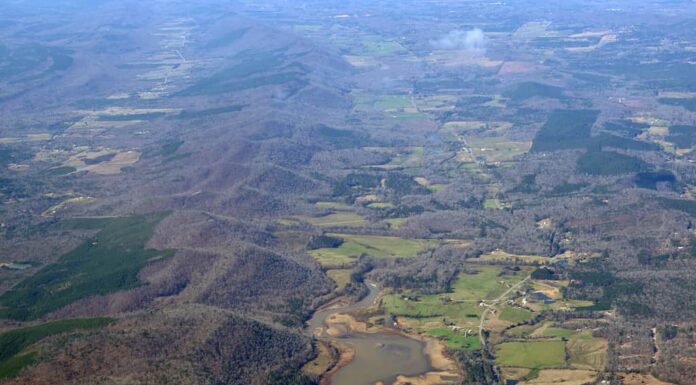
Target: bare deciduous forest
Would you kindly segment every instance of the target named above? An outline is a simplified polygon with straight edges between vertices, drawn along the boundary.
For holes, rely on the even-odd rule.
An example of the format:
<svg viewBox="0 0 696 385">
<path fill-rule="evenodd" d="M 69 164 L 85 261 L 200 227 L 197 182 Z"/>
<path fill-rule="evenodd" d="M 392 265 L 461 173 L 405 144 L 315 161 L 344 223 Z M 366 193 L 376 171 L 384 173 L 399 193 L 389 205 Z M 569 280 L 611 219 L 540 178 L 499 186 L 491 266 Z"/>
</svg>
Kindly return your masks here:
<svg viewBox="0 0 696 385">
<path fill-rule="evenodd" d="M 13 384 L 493 385 L 696 384 L 696 275 L 696 70 L 696 4 L 690 1 L 571 0 L 557 4 L 533 0 L 511 2 L 455 1 L 246 1 L 16 0 L 0 5 L 0 381 Z"/>
</svg>

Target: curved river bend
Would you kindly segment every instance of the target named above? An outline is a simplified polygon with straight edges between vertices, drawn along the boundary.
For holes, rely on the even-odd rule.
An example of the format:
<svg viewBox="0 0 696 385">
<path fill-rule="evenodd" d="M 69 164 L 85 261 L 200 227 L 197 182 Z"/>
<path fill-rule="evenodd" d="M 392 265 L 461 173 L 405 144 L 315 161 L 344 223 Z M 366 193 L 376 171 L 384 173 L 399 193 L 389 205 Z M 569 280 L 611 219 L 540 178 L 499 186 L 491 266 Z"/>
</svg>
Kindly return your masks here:
<svg viewBox="0 0 696 385">
<path fill-rule="evenodd" d="M 331 337 L 326 332 L 326 319 L 333 314 L 344 313 L 370 307 L 378 296 L 379 292 L 376 285 L 368 282 L 369 293 L 365 298 L 354 304 L 339 308 L 330 308 L 317 312 L 308 323 L 309 330 L 322 340 L 347 344 L 354 349 L 355 355 L 352 361 L 337 371 L 331 378 L 330 385 L 374 385 L 379 382 L 390 385 L 394 382 L 399 375 L 413 376 L 422 374 L 432 370 L 428 357 L 425 353 L 425 343 L 396 333 L 384 332 L 369 333 L 357 332 L 352 332 L 340 338 Z"/>
</svg>

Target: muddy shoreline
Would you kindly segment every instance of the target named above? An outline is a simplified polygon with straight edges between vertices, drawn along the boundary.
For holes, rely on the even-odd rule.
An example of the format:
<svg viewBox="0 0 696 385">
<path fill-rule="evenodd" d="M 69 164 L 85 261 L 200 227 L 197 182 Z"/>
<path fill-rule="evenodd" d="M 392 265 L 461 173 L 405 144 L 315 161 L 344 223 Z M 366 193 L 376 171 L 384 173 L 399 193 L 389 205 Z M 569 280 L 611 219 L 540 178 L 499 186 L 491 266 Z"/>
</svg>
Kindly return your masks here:
<svg viewBox="0 0 696 385">
<path fill-rule="evenodd" d="M 351 348 L 347 345 L 333 342 L 328 343 L 337 350 L 338 356 L 334 364 L 330 367 L 328 371 L 321 375 L 320 381 L 319 385 L 330 385 L 333 375 L 340 370 L 349 364 L 354 360 L 356 354 L 355 350 Z"/>
<path fill-rule="evenodd" d="M 448 357 L 445 353 L 445 346 L 440 340 L 422 335 L 412 335 L 398 329 L 384 326 L 374 329 L 369 329 L 366 322 L 357 321 L 350 313 L 359 310 L 366 309 L 378 302 L 381 295 L 375 285 L 372 285 L 370 294 L 364 299 L 357 303 L 350 305 L 348 297 L 340 297 L 328 302 L 317 309 L 313 318 L 308 324 L 314 336 L 321 339 L 337 350 L 338 356 L 334 358 L 334 364 L 321 376 L 320 385 L 331 385 L 336 375 L 343 369 L 355 362 L 359 354 L 358 349 L 348 340 L 359 338 L 364 339 L 368 336 L 382 336 L 387 338 L 393 336 L 416 342 L 421 344 L 419 353 L 423 355 L 427 364 L 424 371 L 417 374 L 405 375 L 397 372 L 392 374 L 393 381 L 387 384 L 375 382 L 380 385 L 396 385 L 410 383 L 421 385 L 429 385 L 439 383 L 461 377 L 461 373 L 455 361 Z M 375 342 L 379 346 L 384 346 L 385 342 Z"/>
</svg>

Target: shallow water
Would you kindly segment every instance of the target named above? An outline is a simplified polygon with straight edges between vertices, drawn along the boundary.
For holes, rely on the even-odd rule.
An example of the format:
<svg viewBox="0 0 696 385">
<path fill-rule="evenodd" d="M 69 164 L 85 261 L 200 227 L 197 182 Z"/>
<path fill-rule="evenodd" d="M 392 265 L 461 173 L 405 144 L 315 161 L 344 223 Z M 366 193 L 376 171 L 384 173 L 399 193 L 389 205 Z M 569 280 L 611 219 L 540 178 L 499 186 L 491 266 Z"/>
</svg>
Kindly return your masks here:
<svg viewBox="0 0 696 385">
<path fill-rule="evenodd" d="M 424 351 L 425 343 L 398 334 L 386 332 L 374 333 L 352 333 L 342 338 L 333 338 L 322 332 L 320 339 L 332 340 L 351 345 L 355 350 L 356 354 L 354 360 L 344 367 L 338 370 L 331 379 L 331 385 L 373 385 L 377 382 L 381 381 L 388 385 L 392 383 L 398 375 L 412 376 L 421 374 L 431 370 L 427 356 Z M 312 332 L 320 327 L 324 327 L 326 318 L 335 313 L 343 313 L 369 307 L 378 296 L 378 288 L 369 282 L 370 293 L 364 299 L 355 304 L 341 308 L 329 309 L 316 313 L 307 325 Z"/>
</svg>

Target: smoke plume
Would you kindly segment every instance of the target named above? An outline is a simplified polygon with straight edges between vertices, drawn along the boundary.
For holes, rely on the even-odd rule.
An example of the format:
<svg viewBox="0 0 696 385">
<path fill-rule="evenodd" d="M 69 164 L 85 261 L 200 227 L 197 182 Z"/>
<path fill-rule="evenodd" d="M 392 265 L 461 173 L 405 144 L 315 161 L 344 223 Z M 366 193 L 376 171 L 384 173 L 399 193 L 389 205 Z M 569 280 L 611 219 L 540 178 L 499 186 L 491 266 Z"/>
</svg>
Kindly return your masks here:
<svg viewBox="0 0 696 385">
<path fill-rule="evenodd" d="M 476 28 L 468 31 L 460 30 L 453 30 L 448 33 L 437 40 L 431 41 L 432 46 L 437 49 L 448 50 L 464 50 L 474 54 L 485 54 L 486 46 L 486 37 L 481 29 Z"/>
</svg>

